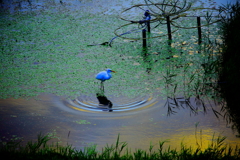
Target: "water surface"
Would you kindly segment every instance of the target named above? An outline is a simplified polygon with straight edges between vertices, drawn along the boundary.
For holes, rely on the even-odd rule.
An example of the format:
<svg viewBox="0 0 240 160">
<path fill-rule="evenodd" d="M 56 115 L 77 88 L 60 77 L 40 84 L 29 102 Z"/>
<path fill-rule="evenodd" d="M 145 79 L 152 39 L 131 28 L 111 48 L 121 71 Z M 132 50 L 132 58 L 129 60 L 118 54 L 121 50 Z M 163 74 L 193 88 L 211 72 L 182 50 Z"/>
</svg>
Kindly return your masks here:
<svg viewBox="0 0 240 160">
<path fill-rule="evenodd" d="M 97 144 L 99 149 L 107 144 L 112 144 L 116 142 L 118 134 L 120 134 L 120 141 L 127 141 L 129 148 L 133 148 L 148 149 L 151 141 L 157 147 L 159 141 L 170 140 L 167 144 L 174 148 L 179 146 L 182 141 L 187 145 L 196 146 L 195 127 L 196 123 L 199 123 L 197 131 L 197 140 L 200 141 L 200 135 L 199 131 L 202 130 L 202 137 L 203 147 L 207 147 L 207 144 L 211 142 L 213 134 L 227 136 L 227 138 L 225 142 L 231 145 L 239 144 L 239 140 L 235 135 L 231 129 L 222 118 L 217 119 L 215 115 L 210 110 L 206 115 L 200 110 L 198 115 L 190 115 L 190 111 L 187 109 L 179 109 L 175 115 L 167 116 L 167 109 L 164 105 L 166 101 L 160 98 L 156 99 L 147 107 L 143 105 L 143 109 L 139 108 L 135 110 L 118 112 L 99 111 L 89 111 L 85 112 L 69 107 L 69 100 L 53 95 L 46 94 L 38 97 L 38 100 L 32 99 L 28 100 L 20 99 L 14 99 L 10 98 L 5 100 L 0 101 L 1 116 L 0 120 L 1 124 L 1 129 L 0 136 L 3 141 L 18 137 L 23 137 L 25 142 L 36 139 L 37 134 L 42 133 L 55 133 L 59 139 L 54 141 L 62 141 L 61 145 L 71 144 L 77 148 L 82 148 L 88 144 Z M 114 106 L 114 101 L 121 100 L 121 97 L 112 100 Z"/>
</svg>

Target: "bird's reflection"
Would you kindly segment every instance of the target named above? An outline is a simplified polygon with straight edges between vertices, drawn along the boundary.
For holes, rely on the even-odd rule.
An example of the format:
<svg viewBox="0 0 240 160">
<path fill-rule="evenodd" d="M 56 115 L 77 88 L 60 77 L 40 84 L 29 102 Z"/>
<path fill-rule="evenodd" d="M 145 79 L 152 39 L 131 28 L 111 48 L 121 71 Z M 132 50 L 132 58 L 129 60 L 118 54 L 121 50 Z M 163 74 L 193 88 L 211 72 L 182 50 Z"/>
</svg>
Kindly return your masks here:
<svg viewBox="0 0 240 160">
<path fill-rule="evenodd" d="M 99 93 L 96 93 L 96 96 L 99 102 L 99 107 L 106 109 L 110 112 L 114 111 L 111 109 L 113 105 L 111 101 L 109 100 L 108 99 L 104 94 L 103 92 Z"/>
<path fill-rule="evenodd" d="M 145 63 L 146 68 L 146 72 L 149 74 L 150 73 L 152 68 L 153 62 L 151 55 L 148 53 L 148 49 L 147 48 L 143 48 L 141 55 L 142 56 Z"/>
</svg>

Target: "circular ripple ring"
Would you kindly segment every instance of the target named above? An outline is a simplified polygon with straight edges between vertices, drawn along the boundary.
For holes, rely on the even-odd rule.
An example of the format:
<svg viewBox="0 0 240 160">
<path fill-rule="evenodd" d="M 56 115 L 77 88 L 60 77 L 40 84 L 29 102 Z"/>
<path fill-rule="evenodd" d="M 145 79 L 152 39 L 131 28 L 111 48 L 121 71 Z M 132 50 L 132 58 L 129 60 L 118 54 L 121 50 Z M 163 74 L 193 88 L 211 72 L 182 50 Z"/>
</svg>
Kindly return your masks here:
<svg viewBox="0 0 240 160">
<path fill-rule="evenodd" d="M 151 97 L 143 97 L 139 98 L 129 99 L 128 100 L 124 99 L 121 101 L 121 98 L 110 103 L 113 105 L 105 105 L 99 104 L 97 100 L 90 97 L 80 97 L 74 100 L 69 100 L 67 106 L 71 108 L 72 109 L 82 112 L 94 112 L 92 113 L 99 112 L 107 111 L 112 112 L 124 112 L 129 111 L 140 110 L 148 108 L 152 106 L 157 103 L 157 101 Z"/>
</svg>

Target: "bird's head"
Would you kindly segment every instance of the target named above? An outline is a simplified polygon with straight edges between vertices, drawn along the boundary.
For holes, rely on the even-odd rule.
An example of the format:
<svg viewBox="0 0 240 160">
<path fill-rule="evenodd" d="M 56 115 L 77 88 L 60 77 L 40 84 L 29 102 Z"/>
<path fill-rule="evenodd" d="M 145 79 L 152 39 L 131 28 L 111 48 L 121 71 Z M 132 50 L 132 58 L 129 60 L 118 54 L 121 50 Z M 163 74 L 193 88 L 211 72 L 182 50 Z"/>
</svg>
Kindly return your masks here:
<svg viewBox="0 0 240 160">
<path fill-rule="evenodd" d="M 144 14 L 145 16 L 149 16 L 150 14 L 149 10 L 146 10 Z"/>
<path fill-rule="evenodd" d="M 112 72 L 116 73 L 116 71 L 109 69 L 105 70 L 109 73 Z"/>
</svg>

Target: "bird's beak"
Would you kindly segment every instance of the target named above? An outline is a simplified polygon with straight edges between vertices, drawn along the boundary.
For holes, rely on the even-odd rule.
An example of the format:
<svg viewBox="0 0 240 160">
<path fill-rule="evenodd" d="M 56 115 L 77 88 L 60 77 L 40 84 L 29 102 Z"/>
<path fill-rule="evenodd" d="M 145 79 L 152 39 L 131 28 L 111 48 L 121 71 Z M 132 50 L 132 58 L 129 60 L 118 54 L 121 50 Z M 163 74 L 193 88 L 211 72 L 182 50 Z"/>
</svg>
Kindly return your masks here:
<svg viewBox="0 0 240 160">
<path fill-rule="evenodd" d="M 117 72 L 112 70 L 110 70 L 115 73 Z"/>
</svg>

